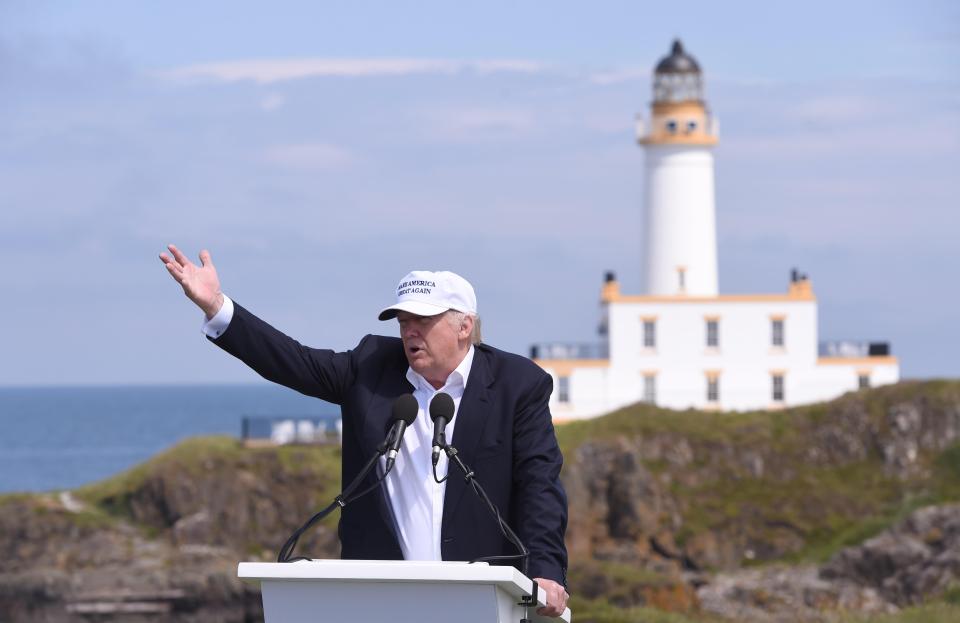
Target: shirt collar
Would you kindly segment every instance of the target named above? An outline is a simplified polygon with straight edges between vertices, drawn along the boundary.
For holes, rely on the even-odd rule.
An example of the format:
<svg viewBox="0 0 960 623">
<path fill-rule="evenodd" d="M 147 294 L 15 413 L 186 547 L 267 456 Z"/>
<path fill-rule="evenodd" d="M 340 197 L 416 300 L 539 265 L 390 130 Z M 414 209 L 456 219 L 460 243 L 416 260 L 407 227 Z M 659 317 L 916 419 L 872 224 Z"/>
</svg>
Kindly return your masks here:
<svg viewBox="0 0 960 623">
<path fill-rule="evenodd" d="M 446 388 L 451 387 L 459 387 L 461 391 L 465 389 L 469 375 L 471 370 L 475 352 L 473 345 L 471 345 L 467 353 L 457 367 L 447 378 L 443 387 L 439 390 L 436 389 L 421 375 L 408 366 L 406 378 L 415 388 L 428 390 L 432 393 Z"/>
</svg>

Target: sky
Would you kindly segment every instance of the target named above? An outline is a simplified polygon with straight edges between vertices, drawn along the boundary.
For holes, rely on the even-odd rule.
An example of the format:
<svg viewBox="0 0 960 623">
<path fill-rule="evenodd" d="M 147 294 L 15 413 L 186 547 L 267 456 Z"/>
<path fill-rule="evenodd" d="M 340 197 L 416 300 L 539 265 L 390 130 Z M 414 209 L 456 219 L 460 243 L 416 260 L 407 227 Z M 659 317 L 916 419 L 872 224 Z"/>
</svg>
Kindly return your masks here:
<svg viewBox="0 0 960 623">
<path fill-rule="evenodd" d="M 414 268 L 456 270 L 476 286 L 486 342 L 517 353 L 540 341 L 595 341 L 603 271 L 615 270 L 625 293 L 638 293 L 642 246 L 643 153 L 635 142 L 634 117 L 648 112 L 653 67 L 678 36 L 703 69 L 707 104 L 721 122 L 716 164 L 720 290 L 725 293 L 785 292 L 791 267 L 810 274 L 818 298 L 820 338 L 890 341 L 906 378 L 960 377 L 960 290 L 956 276 L 960 258 L 960 5 L 949 2 L 560 2 L 408 3 L 44 1 L 0 0 L 0 270 L 1 385 L 123 384 L 253 382 L 258 377 L 202 339 L 200 316 L 156 257 L 171 241 L 193 257 L 209 248 L 227 295 L 306 345 L 348 349 L 366 333 L 397 334 L 397 325 L 375 320 L 404 274 Z"/>
</svg>

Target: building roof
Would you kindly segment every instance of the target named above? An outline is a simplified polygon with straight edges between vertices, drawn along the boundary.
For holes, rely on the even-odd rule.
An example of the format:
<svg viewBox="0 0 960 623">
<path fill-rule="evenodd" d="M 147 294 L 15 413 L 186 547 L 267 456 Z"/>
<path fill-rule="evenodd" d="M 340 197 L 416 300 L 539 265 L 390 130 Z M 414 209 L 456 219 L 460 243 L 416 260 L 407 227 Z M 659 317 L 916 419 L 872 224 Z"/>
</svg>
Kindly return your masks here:
<svg viewBox="0 0 960 623">
<path fill-rule="evenodd" d="M 694 58 L 686 53 L 680 40 L 675 38 L 672 46 L 670 55 L 662 58 L 656 66 L 655 73 L 660 74 L 668 73 L 695 74 L 701 73 L 700 66 Z"/>
</svg>

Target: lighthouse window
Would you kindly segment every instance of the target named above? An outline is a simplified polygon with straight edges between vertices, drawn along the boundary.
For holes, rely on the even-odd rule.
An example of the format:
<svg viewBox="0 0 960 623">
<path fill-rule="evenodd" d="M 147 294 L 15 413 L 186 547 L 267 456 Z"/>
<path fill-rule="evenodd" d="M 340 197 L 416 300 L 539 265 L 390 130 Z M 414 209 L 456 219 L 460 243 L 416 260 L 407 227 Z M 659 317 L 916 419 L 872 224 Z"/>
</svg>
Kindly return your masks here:
<svg viewBox="0 0 960 623">
<path fill-rule="evenodd" d="M 715 403 L 719 401 L 719 378 L 716 376 L 712 376 L 707 378 L 707 386 L 706 397 L 708 402 Z"/>
<path fill-rule="evenodd" d="M 782 318 L 772 319 L 771 331 L 772 329 L 772 346 L 777 347 L 784 347 L 784 321 Z"/>
<path fill-rule="evenodd" d="M 706 320 L 706 346 L 709 348 L 719 348 L 719 332 L 718 321 L 714 319 Z"/>
<path fill-rule="evenodd" d="M 665 125 L 667 130 L 670 134 L 676 133 L 678 126 L 676 120 L 668 120 Z"/>
<path fill-rule="evenodd" d="M 772 398 L 774 402 L 784 402 L 784 376 L 781 374 L 774 374 L 772 377 Z"/>
<path fill-rule="evenodd" d="M 654 320 L 643 320 L 643 344 L 644 348 L 656 348 L 656 326 Z"/>
<path fill-rule="evenodd" d="M 642 401 L 651 404 L 655 403 L 656 399 L 656 377 L 650 373 L 643 376 L 643 386 Z"/>
<path fill-rule="evenodd" d="M 558 376 L 558 387 L 557 396 L 558 402 L 564 403 L 568 403 L 570 400 L 569 388 L 570 382 L 569 376 Z"/>
</svg>

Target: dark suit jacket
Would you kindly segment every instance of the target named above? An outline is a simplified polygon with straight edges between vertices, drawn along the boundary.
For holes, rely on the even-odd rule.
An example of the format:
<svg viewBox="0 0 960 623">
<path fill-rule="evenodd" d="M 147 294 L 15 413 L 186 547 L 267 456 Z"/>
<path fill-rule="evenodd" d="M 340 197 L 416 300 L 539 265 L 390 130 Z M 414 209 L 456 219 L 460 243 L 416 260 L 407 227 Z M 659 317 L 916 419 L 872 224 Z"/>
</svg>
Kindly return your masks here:
<svg viewBox="0 0 960 623">
<path fill-rule="evenodd" d="M 547 404 L 552 390 L 552 378 L 528 359 L 479 344 L 458 412 L 452 444 L 530 552 L 528 575 L 551 579 L 566 585 L 567 556 L 564 541 L 567 518 L 567 500 L 559 478 L 562 460 Z M 341 406 L 343 426 L 343 486 L 357 475 L 387 434 L 394 398 L 414 390 L 406 378 L 408 364 L 399 338 L 366 335 L 353 350 L 343 352 L 305 347 L 262 321 L 236 303 L 234 317 L 223 335 L 212 341 L 267 379 Z M 492 516 L 451 463 L 445 496 L 441 533 L 443 560 L 469 560 L 483 556 L 516 554 L 516 549 L 503 538 Z M 343 508 L 340 531 L 343 559 L 403 559 L 383 489 Z M 372 472 L 366 481 L 372 485 L 376 476 Z"/>
</svg>

